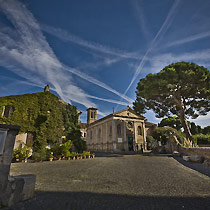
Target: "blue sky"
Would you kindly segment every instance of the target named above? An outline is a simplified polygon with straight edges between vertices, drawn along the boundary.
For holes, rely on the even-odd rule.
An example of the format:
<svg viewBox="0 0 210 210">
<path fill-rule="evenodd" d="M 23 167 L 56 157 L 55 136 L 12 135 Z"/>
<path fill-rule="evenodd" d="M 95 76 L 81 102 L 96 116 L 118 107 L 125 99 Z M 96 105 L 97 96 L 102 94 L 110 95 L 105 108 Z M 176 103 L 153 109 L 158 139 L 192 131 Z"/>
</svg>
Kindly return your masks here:
<svg viewBox="0 0 210 210">
<path fill-rule="evenodd" d="M 91 107 L 98 107 L 99 118 L 111 113 L 113 109 L 117 111 L 124 108 L 135 100 L 135 92 L 138 81 L 149 73 L 157 73 L 165 66 L 173 62 L 184 61 L 194 62 L 210 70 L 210 4 L 208 0 L 182 0 L 117 0 L 113 1 L 101 0 L 64 0 L 60 1 L 54 0 L 0 0 L 0 96 L 38 92 L 43 91 L 44 85 L 49 84 L 52 92 L 64 100 L 74 105 L 83 112 L 81 117 L 82 121 L 86 122 L 86 108 Z M 210 125 L 210 114 L 194 120 L 198 125 L 205 126 Z M 145 116 L 150 121 L 155 123 L 160 122 L 150 110 Z"/>
</svg>

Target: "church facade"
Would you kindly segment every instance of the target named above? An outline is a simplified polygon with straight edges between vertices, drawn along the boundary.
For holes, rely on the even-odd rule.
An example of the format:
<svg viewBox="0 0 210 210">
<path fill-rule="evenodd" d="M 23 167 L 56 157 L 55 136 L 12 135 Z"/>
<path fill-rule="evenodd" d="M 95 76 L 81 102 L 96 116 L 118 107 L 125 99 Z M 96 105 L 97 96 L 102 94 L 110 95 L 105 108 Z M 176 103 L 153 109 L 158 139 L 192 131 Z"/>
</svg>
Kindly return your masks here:
<svg viewBox="0 0 210 210">
<path fill-rule="evenodd" d="M 151 132 L 151 131 L 155 125 L 151 123 L 147 123 L 144 116 L 136 114 L 134 110 L 129 107 L 117 112 L 111 114 L 101 119 L 97 120 L 97 108 L 91 108 L 87 109 L 87 134 L 86 141 L 88 149 L 92 151 L 135 151 L 139 150 L 142 146 L 145 150 L 147 147 L 146 142 L 146 138 L 147 132 Z"/>
</svg>

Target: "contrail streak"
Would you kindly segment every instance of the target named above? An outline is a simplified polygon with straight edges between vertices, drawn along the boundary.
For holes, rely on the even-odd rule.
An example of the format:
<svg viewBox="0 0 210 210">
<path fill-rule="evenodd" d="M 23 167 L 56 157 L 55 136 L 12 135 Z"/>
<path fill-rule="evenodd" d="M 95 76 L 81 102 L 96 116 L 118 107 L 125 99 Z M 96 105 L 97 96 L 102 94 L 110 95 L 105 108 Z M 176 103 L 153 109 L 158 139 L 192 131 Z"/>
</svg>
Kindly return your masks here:
<svg viewBox="0 0 210 210">
<path fill-rule="evenodd" d="M 135 80 L 141 71 L 145 63 L 145 61 L 147 57 L 152 50 L 156 42 L 160 35 L 163 35 L 167 29 L 171 24 L 171 19 L 174 12 L 179 3 L 180 0 L 176 0 L 174 3 L 167 16 L 161 27 L 151 42 L 150 46 L 147 50 L 135 72 L 135 73 L 130 83 L 127 88 L 123 94 L 123 96 L 125 96 Z M 118 107 L 117 105 L 116 109 Z"/>
<path fill-rule="evenodd" d="M 107 90 L 119 96 L 129 102 L 132 103 L 133 101 L 132 99 L 122 94 L 110 87 L 104 83 L 84 73 L 75 69 L 63 65 L 63 69 L 72 73 L 89 82 L 94 84 Z"/>
</svg>

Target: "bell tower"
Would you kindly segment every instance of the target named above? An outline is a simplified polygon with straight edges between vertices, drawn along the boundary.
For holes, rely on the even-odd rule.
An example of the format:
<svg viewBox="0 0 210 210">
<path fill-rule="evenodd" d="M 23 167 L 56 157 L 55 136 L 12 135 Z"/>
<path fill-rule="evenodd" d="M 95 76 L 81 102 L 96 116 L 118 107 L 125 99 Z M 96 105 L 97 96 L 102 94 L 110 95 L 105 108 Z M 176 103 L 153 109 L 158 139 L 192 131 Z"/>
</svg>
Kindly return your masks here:
<svg viewBox="0 0 210 210">
<path fill-rule="evenodd" d="M 95 108 L 91 107 L 93 108 L 88 108 L 87 111 L 87 124 L 90 124 L 96 121 L 97 119 L 97 108 Z"/>
</svg>

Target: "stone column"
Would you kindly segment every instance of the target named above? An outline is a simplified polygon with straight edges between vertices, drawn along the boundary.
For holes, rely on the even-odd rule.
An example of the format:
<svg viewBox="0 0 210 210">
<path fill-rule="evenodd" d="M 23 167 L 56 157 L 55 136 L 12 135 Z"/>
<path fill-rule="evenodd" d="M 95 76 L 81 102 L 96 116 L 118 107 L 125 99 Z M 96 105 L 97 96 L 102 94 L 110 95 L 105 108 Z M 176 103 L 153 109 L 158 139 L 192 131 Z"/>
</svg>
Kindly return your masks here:
<svg viewBox="0 0 210 210">
<path fill-rule="evenodd" d="M 113 118 L 112 123 L 112 136 L 113 150 L 114 152 L 116 149 L 116 122 Z"/>
<path fill-rule="evenodd" d="M 124 138 L 123 140 L 124 146 L 125 151 L 128 151 L 128 143 L 126 133 L 126 121 L 125 120 L 123 124 L 124 126 L 123 128 Z"/>
<path fill-rule="evenodd" d="M 105 136 L 105 142 L 106 148 L 106 152 L 108 148 L 107 149 L 108 145 L 108 125 L 107 124 L 109 123 L 106 122 Z"/>
<path fill-rule="evenodd" d="M 11 177 L 9 176 L 10 172 L 10 167 L 12 159 L 12 155 L 14 146 L 15 138 L 20 128 L 19 126 L 5 125 L 0 124 L 0 208 L 4 206 L 12 206 L 13 204 L 23 200 L 29 199 L 29 198 L 33 197 L 34 193 L 36 179 L 36 175 L 31 175 L 19 176 Z"/>
<path fill-rule="evenodd" d="M 147 150 L 147 146 L 146 137 L 145 122 L 142 123 L 143 127 L 143 131 L 144 145 L 144 150 Z"/>
</svg>

